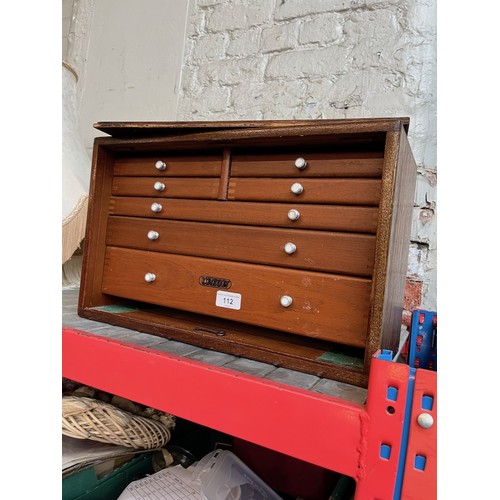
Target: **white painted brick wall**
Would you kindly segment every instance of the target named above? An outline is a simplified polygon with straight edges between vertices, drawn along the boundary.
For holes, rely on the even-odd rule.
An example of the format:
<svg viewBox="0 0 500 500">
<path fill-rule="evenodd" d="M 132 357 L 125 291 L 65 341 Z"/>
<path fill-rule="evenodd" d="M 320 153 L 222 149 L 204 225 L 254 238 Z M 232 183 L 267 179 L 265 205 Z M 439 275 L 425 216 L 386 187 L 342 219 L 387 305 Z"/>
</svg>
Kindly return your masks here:
<svg viewBox="0 0 500 500">
<path fill-rule="evenodd" d="M 436 0 L 190 0 L 183 69 L 180 86 L 177 118 L 181 120 L 226 120 L 249 119 L 354 118 L 392 116 L 410 116 L 409 138 L 415 158 L 419 167 L 408 269 L 408 278 L 422 283 L 423 295 L 420 307 L 436 310 L 436 77 Z"/>
<path fill-rule="evenodd" d="M 308 44 L 322 45 L 333 42 L 340 42 L 343 32 L 343 24 L 342 15 L 334 13 L 332 14 L 326 14 L 301 22 L 300 25 L 299 44 L 303 45 Z"/>
<path fill-rule="evenodd" d="M 262 53 L 266 53 L 294 49 L 297 45 L 298 31 L 300 24 L 299 22 L 293 23 L 282 24 L 262 29 L 262 38 L 261 49 Z"/>
<path fill-rule="evenodd" d="M 207 31 L 227 31 L 239 29 L 248 29 L 254 26 L 260 26 L 269 19 L 274 9 L 275 0 L 244 0 L 240 1 L 234 1 L 220 2 L 214 5 L 213 9 L 208 17 L 207 26 Z"/>
</svg>

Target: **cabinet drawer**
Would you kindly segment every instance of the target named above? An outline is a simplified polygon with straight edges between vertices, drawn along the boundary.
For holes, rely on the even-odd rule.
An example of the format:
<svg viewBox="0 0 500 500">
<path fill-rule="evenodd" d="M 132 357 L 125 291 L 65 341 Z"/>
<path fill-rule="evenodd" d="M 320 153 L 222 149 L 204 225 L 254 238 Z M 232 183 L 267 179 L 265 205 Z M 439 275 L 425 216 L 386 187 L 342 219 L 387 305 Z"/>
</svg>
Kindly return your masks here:
<svg viewBox="0 0 500 500">
<path fill-rule="evenodd" d="M 219 190 L 219 178 L 170 178 L 148 177 L 117 177 L 113 178 L 112 194 L 116 196 L 151 196 L 171 198 L 217 199 Z"/>
<path fill-rule="evenodd" d="M 340 179 L 318 179 L 302 178 L 296 179 L 290 178 L 284 179 L 232 178 L 229 184 L 228 196 L 230 200 L 247 201 L 262 201 L 304 203 L 315 203 L 378 206 L 380 198 L 381 181 L 377 179 L 344 178 Z"/>
<path fill-rule="evenodd" d="M 108 247 L 106 251 L 102 291 L 117 296 L 183 310 L 209 315 L 359 347 L 365 347 L 370 302 L 371 280 L 313 272 L 279 268 L 136 250 Z M 292 304 L 285 308 L 281 302 L 284 296 L 292 298 Z M 222 283 L 226 286 L 224 290 L 205 285 Z M 154 275 L 154 281 L 145 281 L 149 272 Z M 228 302 L 223 302 L 224 294 Z"/>
<path fill-rule="evenodd" d="M 158 175 L 170 177 L 170 176 L 185 177 L 216 177 L 220 175 L 221 170 L 222 156 L 213 155 L 211 156 L 196 156 L 186 155 L 184 156 L 160 155 L 148 157 L 132 157 L 116 158 L 114 164 L 114 176 L 153 176 Z"/>
<path fill-rule="evenodd" d="M 383 165 L 383 157 L 359 157 L 335 153 L 269 154 L 262 153 L 257 155 L 244 155 L 234 154 L 231 164 L 231 175 L 235 177 L 381 177 Z M 303 164 L 304 159 L 306 167 L 298 168 L 296 164 L 300 166 Z"/>
<path fill-rule="evenodd" d="M 140 217 L 148 217 L 160 219 L 170 219 L 264 226 L 281 227 L 297 229 L 310 229 L 368 233 L 375 233 L 377 228 L 378 208 L 360 206 L 263 203 L 199 200 L 187 200 L 154 198 L 110 197 L 109 215 L 120 215 Z M 290 220 L 288 216 L 290 210 L 297 210 L 300 217 L 296 220 Z M 152 210 L 153 204 L 159 204 L 153 207 L 157 212 Z"/>
<path fill-rule="evenodd" d="M 143 219 L 123 217 L 109 217 L 107 233 L 107 245 L 237 261 L 248 262 L 364 276 L 371 276 L 374 263 L 375 239 L 373 235 L 283 229 L 222 224 Z"/>
</svg>

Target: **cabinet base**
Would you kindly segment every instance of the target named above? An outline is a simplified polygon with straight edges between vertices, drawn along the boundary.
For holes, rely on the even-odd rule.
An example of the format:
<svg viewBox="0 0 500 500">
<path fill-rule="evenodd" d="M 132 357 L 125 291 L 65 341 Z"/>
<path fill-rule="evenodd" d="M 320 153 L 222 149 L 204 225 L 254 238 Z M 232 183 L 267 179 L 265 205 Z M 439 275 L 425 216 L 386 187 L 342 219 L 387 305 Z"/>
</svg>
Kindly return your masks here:
<svg viewBox="0 0 500 500">
<path fill-rule="evenodd" d="M 79 308 L 78 313 L 81 317 L 111 324 L 221 352 L 247 358 L 298 371 L 366 388 L 368 380 L 364 364 L 364 350 L 351 347 L 289 334 L 273 330 L 260 328 L 210 317 L 171 309 L 156 307 L 141 303 L 127 302 L 88 308 Z"/>
</svg>

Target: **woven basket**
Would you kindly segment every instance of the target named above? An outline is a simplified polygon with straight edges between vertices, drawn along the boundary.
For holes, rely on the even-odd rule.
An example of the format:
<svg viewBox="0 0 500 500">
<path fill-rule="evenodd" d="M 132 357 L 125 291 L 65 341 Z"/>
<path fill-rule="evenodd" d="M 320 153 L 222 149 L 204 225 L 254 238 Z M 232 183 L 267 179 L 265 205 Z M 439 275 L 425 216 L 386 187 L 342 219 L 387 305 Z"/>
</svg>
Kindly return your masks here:
<svg viewBox="0 0 500 500">
<path fill-rule="evenodd" d="M 129 447 L 136 449 L 151 449 L 163 447 L 170 439 L 170 428 L 161 422 L 136 415 L 119 409 L 102 401 L 84 397 L 62 396 L 62 434 L 79 439 L 87 439 Z"/>
</svg>

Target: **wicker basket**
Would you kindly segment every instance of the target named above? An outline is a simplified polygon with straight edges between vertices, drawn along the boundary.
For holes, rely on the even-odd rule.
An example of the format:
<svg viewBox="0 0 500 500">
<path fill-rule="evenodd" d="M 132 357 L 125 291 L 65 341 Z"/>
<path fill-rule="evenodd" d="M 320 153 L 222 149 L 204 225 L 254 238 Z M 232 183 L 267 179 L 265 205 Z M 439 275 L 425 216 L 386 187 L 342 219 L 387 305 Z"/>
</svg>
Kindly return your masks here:
<svg viewBox="0 0 500 500">
<path fill-rule="evenodd" d="M 62 434 L 79 439 L 87 439 L 129 447 L 136 449 L 148 449 L 161 448 L 169 441 L 171 436 L 169 427 L 162 422 L 129 413 L 102 401 L 85 397 L 63 396 L 62 401 Z"/>
</svg>

